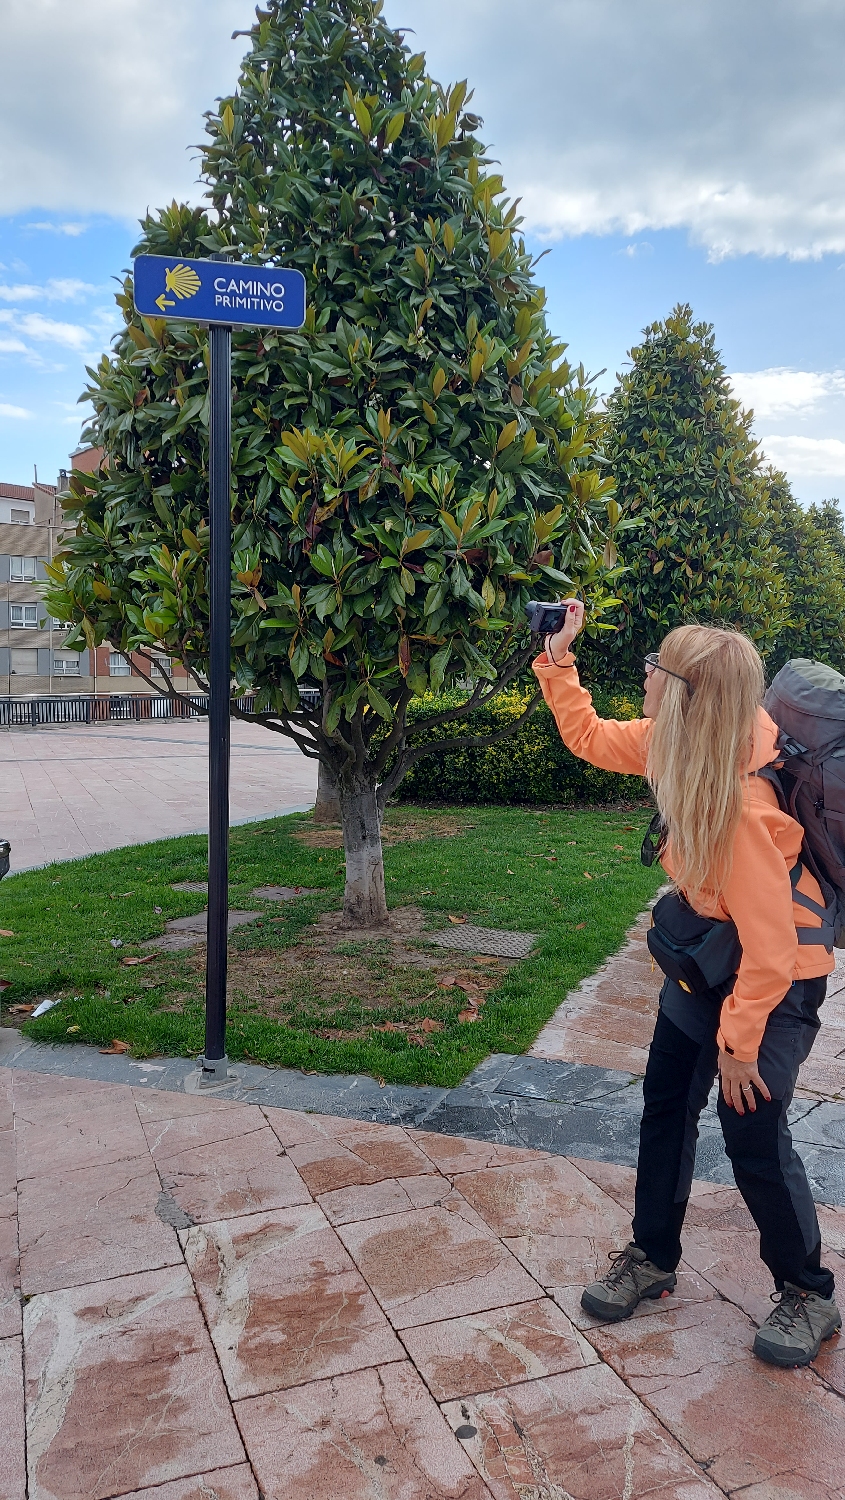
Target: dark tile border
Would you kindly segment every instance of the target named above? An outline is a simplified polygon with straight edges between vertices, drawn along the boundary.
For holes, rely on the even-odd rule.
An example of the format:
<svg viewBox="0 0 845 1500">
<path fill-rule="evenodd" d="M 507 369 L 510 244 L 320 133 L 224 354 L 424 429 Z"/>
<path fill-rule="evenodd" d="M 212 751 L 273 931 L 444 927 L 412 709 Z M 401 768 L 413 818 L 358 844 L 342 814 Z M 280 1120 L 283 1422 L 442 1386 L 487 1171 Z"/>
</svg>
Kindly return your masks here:
<svg viewBox="0 0 845 1500">
<path fill-rule="evenodd" d="M 451 1089 L 379 1084 L 367 1075 L 313 1075 L 243 1063 L 233 1064 L 233 1082 L 208 1092 L 210 1097 L 418 1128 L 429 1131 L 632 1166 L 636 1164 L 643 1081 L 632 1074 L 574 1063 L 495 1053 L 481 1063 L 461 1086 Z M 122 1056 L 105 1056 L 88 1046 L 29 1043 L 16 1031 L 1 1029 L 0 1066 L 173 1092 L 199 1094 L 197 1065 L 186 1059 L 153 1059 L 141 1063 Z M 816 1201 L 845 1206 L 845 1104 L 798 1100 L 791 1113 L 795 1145 L 805 1163 Z M 719 1183 L 733 1183 L 712 1098 L 701 1124 L 695 1177 Z"/>
</svg>

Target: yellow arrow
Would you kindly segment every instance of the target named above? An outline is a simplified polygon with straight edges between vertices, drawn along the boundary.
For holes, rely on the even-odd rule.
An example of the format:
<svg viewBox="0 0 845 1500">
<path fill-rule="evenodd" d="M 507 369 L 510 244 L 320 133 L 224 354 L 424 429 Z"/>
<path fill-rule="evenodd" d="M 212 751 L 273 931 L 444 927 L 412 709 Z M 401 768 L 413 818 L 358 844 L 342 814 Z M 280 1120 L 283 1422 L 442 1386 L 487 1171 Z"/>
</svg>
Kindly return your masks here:
<svg viewBox="0 0 845 1500">
<path fill-rule="evenodd" d="M 159 307 L 163 314 L 166 308 L 175 306 L 175 302 L 167 299 L 163 292 L 155 301 L 157 306 Z"/>
</svg>

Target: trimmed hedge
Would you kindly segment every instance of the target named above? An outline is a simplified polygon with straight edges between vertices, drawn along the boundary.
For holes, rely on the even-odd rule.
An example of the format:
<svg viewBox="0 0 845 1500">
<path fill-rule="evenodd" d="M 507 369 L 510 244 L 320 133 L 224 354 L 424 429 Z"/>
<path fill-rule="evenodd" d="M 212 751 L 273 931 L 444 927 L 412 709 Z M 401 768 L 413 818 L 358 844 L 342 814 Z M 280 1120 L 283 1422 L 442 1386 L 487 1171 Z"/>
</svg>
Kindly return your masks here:
<svg viewBox="0 0 845 1500">
<path fill-rule="evenodd" d="M 551 711 L 543 703 L 513 736 L 486 748 L 473 747 L 425 756 L 411 768 L 396 791 L 398 801 L 486 804 L 570 805 L 641 801 L 651 795 L 644 779 L 599 770 L 574 756 L 562 743 Z M 473 712 L 465 720 L 431 730 L 429 738 L 433 742 L 459 734 L 490 735 L 521 715 L 529 698 L 526 691 L 503 694 L 489 706 Z M 641 713 L 641 704 L 631 696 L 592 691 L 597 712 L 604 718 L 633 719 Z M 426 716 L 462 700 L 458 694 L 414 700 L 409 710 L 409 719 Z"/>
</svg>

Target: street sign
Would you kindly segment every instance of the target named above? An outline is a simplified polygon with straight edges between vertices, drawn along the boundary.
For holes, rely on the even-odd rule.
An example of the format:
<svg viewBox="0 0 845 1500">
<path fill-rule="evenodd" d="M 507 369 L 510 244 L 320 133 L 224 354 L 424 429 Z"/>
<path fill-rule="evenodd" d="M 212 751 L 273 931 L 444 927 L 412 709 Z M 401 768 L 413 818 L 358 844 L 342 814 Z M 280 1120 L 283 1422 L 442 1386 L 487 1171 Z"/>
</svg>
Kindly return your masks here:
<svg viewBox="0 0 845 1500">
<path fill-rule="evenodd" d="M 177 256 L 140 255 L 134 259 L 134 297 L 136 310 L 144 316 L 232 326 L 262 326 L 293 330 L 301 328 L 305 317 L 305 278 L 301 271 L 215 260 L 189 259 Z"/>
<path fill-rule="evenodd" d="M 209 810 L 205 1052 L 200 1061 L 202 1086 L 225 1085 L 228 1074 L 225 1040 L 227 978 L 231 652 L 231 327 L 257 326 L 293 330 L 301 327 L 305 318 L 305 279 L 302 272 L 241 264 L 220 258 L 212 260 L 160 256 L 136 256 L 134 263 L 134 297 L 136 310 L 144 316 L 209 324 L 209 508 L 210 548 L 208 578 L 210 630 L 209 669 Z"/>
</svg>

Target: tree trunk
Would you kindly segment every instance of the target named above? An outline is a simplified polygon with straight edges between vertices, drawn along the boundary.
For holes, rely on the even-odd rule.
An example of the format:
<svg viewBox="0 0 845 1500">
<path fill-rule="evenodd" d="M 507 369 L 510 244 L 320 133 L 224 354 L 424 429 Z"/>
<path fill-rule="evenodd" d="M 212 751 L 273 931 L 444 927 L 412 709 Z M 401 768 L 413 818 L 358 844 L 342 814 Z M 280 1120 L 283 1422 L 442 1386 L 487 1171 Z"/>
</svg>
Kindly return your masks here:
<svg viewBox="0 0 845 1500">
<path fill-rule="evenodd" d="M 375 785 L 358 777 L 340 783 L 339 789 L 346 864 L 346 878 L 343 913 L 345 924 L 360 927 L 379 927 L 388 924 L 379 815 Z"/>
<path fill-rule="evenodd" d="M 313 814 L 313 822 L 323 824 L 341 824 L 341 810 L 337 783 L 330 770 L 321 759 L 319 763 L 317 792 Z"/>
</svg>

